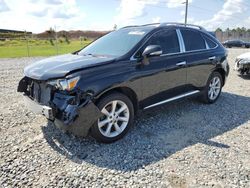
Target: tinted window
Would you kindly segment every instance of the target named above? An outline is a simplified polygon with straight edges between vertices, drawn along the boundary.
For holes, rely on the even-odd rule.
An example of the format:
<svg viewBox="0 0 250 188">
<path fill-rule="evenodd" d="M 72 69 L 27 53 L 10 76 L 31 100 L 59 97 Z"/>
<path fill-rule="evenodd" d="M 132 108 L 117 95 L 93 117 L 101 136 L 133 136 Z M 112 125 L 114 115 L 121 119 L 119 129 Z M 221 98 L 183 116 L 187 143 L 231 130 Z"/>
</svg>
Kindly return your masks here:
<svg viewBox="0 0 250 188">
<path fill-rule="evenodd" d="M 234 40 L 230 42 L 233 44 L 241 44 L 243 42 L 238 40 Z"/>
<path fill-rule="evenodd" d="M 162 31 L 154 34 L 147 43 L 148 44 L 145 46 L 151 45 L 160 45 L 162 49 L 163 53 L 163 54 L 176 53 L 180 52 L 180 50 L 178 38 L 175 30 L 169 30 L 165 31 Z"/>
<path fill-rule="evenodd" d="M 214 48 L 218 45 L 217 44 L 207 37 L 205 35 L 205 39 L 207 44 L 209 48 L 209 49 Z"/>
<path fill-rule="evenodd" d="M 146 35 L 148 31 L 144 29 L 145 30 L 135 28 L 135 29 L 128 28 L 124 28 L 110 33 L 100 38 L 89 45 L 83 49 L 79 52 L 79 55 L 91 54 L 96 55 L 101 55 L 120 56 L 124 55 L 128 52 Z"/>
<path fill-rule="evenodd" d="M 185 45 L 185 47 L 186 51 L 190 51 L 197 50 L 206 49 L 206 45 L 204 40 L 200 33 L 198 32 L 193 31 L 189 30 L 181 30 L 181 31 Z"/>
</svg>

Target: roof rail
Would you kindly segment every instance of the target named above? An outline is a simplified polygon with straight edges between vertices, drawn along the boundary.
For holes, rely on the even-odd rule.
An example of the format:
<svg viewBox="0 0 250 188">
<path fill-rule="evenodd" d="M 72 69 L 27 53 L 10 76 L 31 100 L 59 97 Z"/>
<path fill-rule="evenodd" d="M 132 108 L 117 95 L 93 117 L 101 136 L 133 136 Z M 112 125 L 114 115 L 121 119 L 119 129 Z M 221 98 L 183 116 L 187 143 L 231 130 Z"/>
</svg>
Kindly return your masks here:
<svg viewBox="0 0 250 188">
<path fill-rule="evenodd" d="M 136 27 L 146 26 L 150 26 L 153 25 L 151 26 L 157 25 L 161 25 L 161 23 L 149 23 L 151 24 L 137 25 L 131 25 L 123 27 L 122 28 Z"/>
<path fill-rule="evenodd" d="M 191 27 L 194 28 L 198 28 L 198 29 L 206 31 L 207 30 L 203 27 L 198 25 L 190 24 L 181 23 L 175 22 L 168 22 L 164 23 L 161 23 L 160 26 L 177 25 L 176 26 L 180 25 L 179 26 Z"/>
<path fill-rule="evenodd" d="M 164 23 L 153 23 L 141 25 L 136 25 L 126 26 L 122 28 L 136 27 L 147 26 L 152 26 L 150 25 L 155 26 L 153 25 L 160 26 L 172 26 L 170 25 L 175 26 L 182 26 L 187 27 L 196 28 L 200 30 L 206 31 L 207 30 L 203 27 L 198 25 L 190 24 L 181 23 L 175 22 L 168 22 Z"/>
</svg>

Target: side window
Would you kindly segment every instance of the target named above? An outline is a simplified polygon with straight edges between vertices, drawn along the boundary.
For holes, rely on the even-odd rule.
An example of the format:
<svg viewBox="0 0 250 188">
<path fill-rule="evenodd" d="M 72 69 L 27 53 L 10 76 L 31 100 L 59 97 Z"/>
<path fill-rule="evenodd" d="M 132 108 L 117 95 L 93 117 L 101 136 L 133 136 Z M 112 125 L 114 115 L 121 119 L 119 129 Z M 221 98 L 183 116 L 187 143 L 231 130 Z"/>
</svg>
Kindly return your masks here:
<svg viewBox="0 0 250 188">
<path fill-rule="evenodd" d="M 218 45 L 213 41 L 211 40 L 213 39 L 210 39 L 206 36 L 204 36 L 205 39 L 209 49 L 214 48 Z"/>
<path fill-rule="evenodd" d="M 186 52 L 187 51 L 199 50 L 206 49 L 206 46 L 205 41 L 199 32 L 197 32 L 189 30 L 181 30 L 181 31 L 185 45 Z"/>
<path fill-rule="evenodd" d="M 176 53 L 180 52 L 180 48 L 178 38 L 175 30 L 166 30 L 168 31 L 164 31 L 156 33 L 150 38 L 146 45 L 146 46 L 151 45 L 160 45 L 162 49 L 164 55 L 165 54 Z"/>
</svg>

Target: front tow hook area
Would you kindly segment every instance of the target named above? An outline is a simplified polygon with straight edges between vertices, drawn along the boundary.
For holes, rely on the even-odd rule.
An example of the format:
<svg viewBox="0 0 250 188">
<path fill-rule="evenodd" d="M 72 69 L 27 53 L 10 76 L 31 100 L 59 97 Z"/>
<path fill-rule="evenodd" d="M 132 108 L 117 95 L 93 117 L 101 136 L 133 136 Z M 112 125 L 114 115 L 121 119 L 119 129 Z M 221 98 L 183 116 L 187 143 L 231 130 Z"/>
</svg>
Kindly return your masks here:
<svg viewBox="0 0 250 188">
<path fill-rule="evenodd" d="M 41 114 L 45 116 L 46 118 L 53 121 L 54 119 L 54 115 L 53 110 L 52 108 L 48 106 L 42 105 L 34 101 L 27 96 L 28 95 L 23 95 L 24 101 L 25 104 L 27 108 L 31 110 L 33 113 L 37 114 Z"/>
</svg>

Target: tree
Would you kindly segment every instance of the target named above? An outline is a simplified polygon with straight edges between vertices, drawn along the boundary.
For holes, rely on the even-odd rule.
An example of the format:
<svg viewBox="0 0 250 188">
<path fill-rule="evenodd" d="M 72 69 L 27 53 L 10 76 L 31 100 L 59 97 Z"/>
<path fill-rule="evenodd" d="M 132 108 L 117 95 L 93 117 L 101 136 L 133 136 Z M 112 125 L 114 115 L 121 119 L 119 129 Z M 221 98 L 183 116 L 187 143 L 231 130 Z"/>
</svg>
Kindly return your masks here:
<svg viewBox="0 0 250 188">
<path fill-rule="evenodd" d="M 53 41 L 55 38 L 55 31 L 51 26 L 50 29 L 45 32 L 47 33 L 49 38 L 50 44 L 54 46 L 54 41 Z"/>
<path fill-rule="evenodd" d="M 66 43 L 69 44 L 70 42 L 69 38 L 66 32 L 63 32 L 62 37 L 64 38 Z"/>
<path fill-rule="evenodd" d="M 217 32 L 222 32 L 224 31 L 220 28 L 218 28 L 214 31 Z"/>
<path fill-rule="evenodd" d="M 45 32 L 49 35 L 50 38 L 55 38 L 55 31 L 51 26 L 50 29 Z"/>
<path fill-rule="evenodd" d="M 244 27 L 241 28 L 242 32 L 246 32 L 248 30 Z"/>
</svg>

